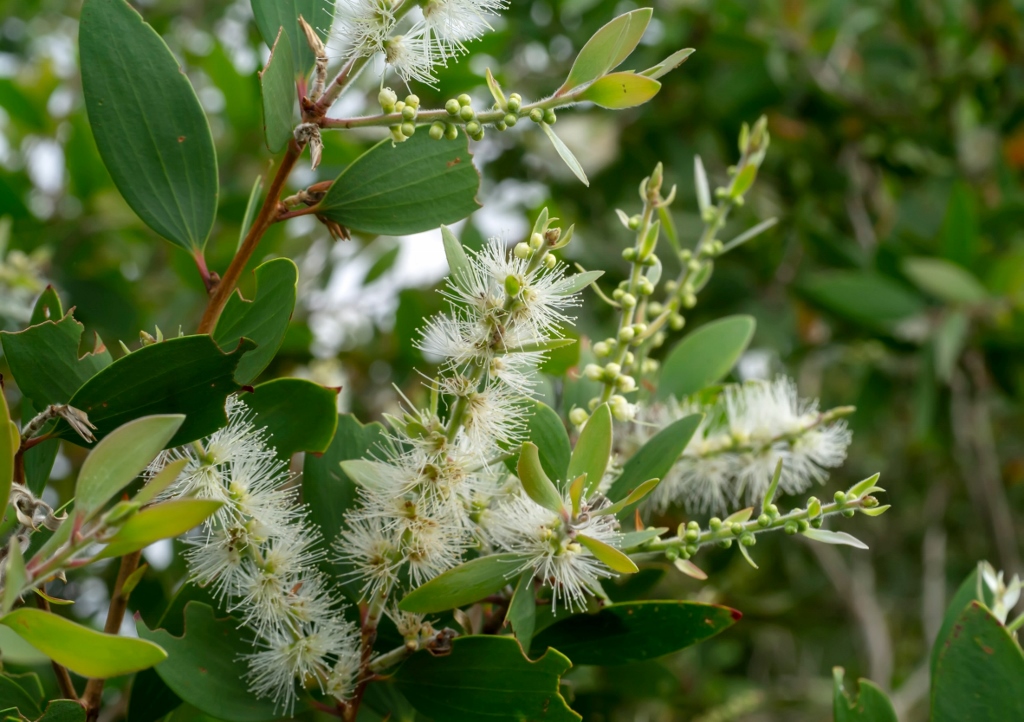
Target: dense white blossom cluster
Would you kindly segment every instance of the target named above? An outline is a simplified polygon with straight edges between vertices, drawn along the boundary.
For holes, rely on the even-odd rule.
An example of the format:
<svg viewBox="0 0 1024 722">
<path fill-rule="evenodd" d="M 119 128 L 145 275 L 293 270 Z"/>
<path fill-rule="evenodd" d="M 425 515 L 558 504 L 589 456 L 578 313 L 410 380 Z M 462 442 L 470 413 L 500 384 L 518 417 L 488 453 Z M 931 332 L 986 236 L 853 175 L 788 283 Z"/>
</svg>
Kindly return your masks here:
<svg viewBox="0 0 1024 722">
<path fill-rule="evenodd" d="M 468 548 L 512 550 L 526 555 L 522 566 L 509 566 L 510 579 L 529 566 L 567 603 L 582 603 L 583 593 L 610 572 L 578 544 L 549 543 L 550 532 L 561 523 L 558 517 L 527 498 L 503 462 L 507 456 L 516 454 L 526 425 L 525 398 L 532 393 L 535 370 L 551 343 L 561 338 L 561 326 L 572 321 L 566 312 L 578 304 L 579 285 L 547 251 L 559 239 L 559 233 L 534 234 L 531 244 L 520 244 L 512 254 L 501 239 L 492 239 L 483 249 L 467 257 L 466 267 L 454 271 L 444 292 L 451 308 L 428 322 L 418 345 L 425 353 L 441 359 L 441 375 L 432 382 L 432 397 L 448 401 L 448 415 L 443 421 L 437 409 L 413 409 L 411 402 L 401 418 L 390 418 L 393 433 L 374 459 L 345 463 L 344 468 L 359 484 L 359 503 L 347 516 L 348 528 L 335 543 L 341 560 L 350 565 L 367 598 L 386 598 L 397 586 L 415 587 L 460 563 Z M 615 522 L 602 521 L 597 528 L 611 527 Z"/>
<path fill-rule="evenodd" d="M 170 498 L 191 497 L 218 500 L 224 504 L 193 539 L 186 555 L 193 582 L 210 587 L 217 598 L 255 634 L 255 651 L 248 656 L 250 688 L 260 696 L 271 696 L 282 710 L 290 713 L 296 700 L 296 685 L 314 686 L 342 701 L 351 696 L 359 670 L 359 637 L 354 625 L 345 620 L 329 582 L 316 567 L 323 555 L 315 547 L 320 538 L 305 518 L 305 510 L 297 502 L 286 463 L 276 457 L 264 431 L 255 427 L 245 404 L 233 396 L 227 403 L 228 425 L 203 441 L 163 453 L 149 470 L 152 475 L 177 458 L 186 460 L 179 478 L 162 496 Z"/>
<path fill-rule="evenodd" d="M 790 494 L 799 493 L 814 483 L 823 483 L 828 477 L 829 470 L 843 464 L 852 435 L 844 421 L 818 411 L 818 401 L 800 398 L 794 382 L 785 376 L 771 381 L 756 381 L 726 386 L 713 403 L 705 404 L 693 399 L 680 402 L 674 399 L 642 408 L 626 446 L 638 446 L 659 430 L 676 420 L 695 413 L 703 413 L 705 417 L 675 466 L 650 496 L 648 503 L 659 512 L 680 503 L 693 513 L 724 512 L 741 503 L 753 505 L 761 500 L 779 460 L 783 462 L 779 490 Z"/>
<path fill-rule="evenodd" d="M 346 59 L 371 58 L 382 54 L 386 63 L 406 82 L 413 80 L 433 86 L 436 82 L 434 68 L 466 52 L 465 43 L 480 37 L 491 28 L 488 19 L 507 7 L 509 0 L 429 0 L 420 7 L 406 0 L 339 0 L 335 4 L 335 20 L 332 35 Z"/>
</svg>

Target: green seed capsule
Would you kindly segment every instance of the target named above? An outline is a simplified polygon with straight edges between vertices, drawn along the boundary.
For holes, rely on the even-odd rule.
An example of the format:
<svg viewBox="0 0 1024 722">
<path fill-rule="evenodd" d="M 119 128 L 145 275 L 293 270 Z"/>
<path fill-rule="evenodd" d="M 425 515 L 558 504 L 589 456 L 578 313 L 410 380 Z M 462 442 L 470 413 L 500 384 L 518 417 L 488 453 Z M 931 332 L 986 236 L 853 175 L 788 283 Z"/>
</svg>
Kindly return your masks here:
<svg viewBox="0 0 1024 722">
<path fill-rule="evenodd" d="M 397 94 L 390 88 L 383 88 L 379 94 L 378 99 L 383 111 L 386 113 L 390 113 L 394 111 L 395 104 L 397 101 Z"/>
<path fill-rule="evenodd" d="M 509 96 L 507 103 L 508 110 L 512 113 L 516 113 L 520 110 L 522 100 L 520 94 L 514 93 Z"/>
<path fill-rule="evenodd" d="M 465 107 L 470 106 L 472 101 L 471 97 L 467 94 L 463 93 L 458 96 L 457 101 L 461 107 Z"/>
<path fill-rule="evenodd" d="M 417 114 L 416 108 L 412 106 L 406 105 L 402 110 L 402 115 L 404 120 L 410 121 L 415 119 Z"/>
<path fill-rule="evenodd" d="M 495 129 L 499 131 L 505 131 L 507 128 L 507 124 L 503 121 L 497 121 L 494 125 Z"/>
<path fill-rule="evenodd" d="M 544 113 L 540 108 L 536 108 L 531 111 L 529 117 L 533 122 L 538 123 L 542 122 L 544 119 Z"/>
<path fill-rule="evenodd" d="M 406 97 L 404 102 L 407 106 L 411 106 L 415 108 L 418 108 L 420 104 L 420 100 L 417 95 L 411 94 Z"/>
<path fill-rule="evenodd" d="M 445 124 L 445 138 L 449 140 L 454 140 L 458 138 L 458 133 L 459 133 L 457 125 L 451 123 Z"/>
<path fill-rule="evenodd" d="M 556 123 L 557 119 L 554 109 L 548 109 L 544 111 L 543 119 L 546 124 L 552 125 Z"/>
<path fill-rule="evenodd" d="M 406 122 L 401 125 L 401 131 L 405 136 L 410 137 L 414 135 L 416 131 L 416 125 L 410 122 Z"/>
<path fill-rule="evenodd" d="M 473 120 L 475 116 L 475 112 L 471 106 L 466 105 L 461 107 L 459 112 L 459 116 L 462 120 L 467 121 Z"/>
<path fill-rule="evenodd" d="M 440 121 L 436 121 L 431 126 L 429 132 L 429 137 L 434 140 L 440 140 L 444 137 L 445 129 L 445 124 Z"/>
<path fill-rule="evenodd" d="M 482 127 L 479 122 L 472 120 L 466 124 L 465 129 L 466 133 L 470 136 L 475 138 L 482 131 Z"/>
<path fill-rule="evenodd" d="M 518 116 L 514 113 L 508 113 L 504 118 L 504 123 L 509 127 L 515 126 L 518 121 Z"/>
<path fill-rule="evenodd" d="M 446 112 L 450 115 L 455 116 L 459 114 L 461 107 L 457 99 L 451 99 L 446 102 L 445 107 Z"/>
</svg>

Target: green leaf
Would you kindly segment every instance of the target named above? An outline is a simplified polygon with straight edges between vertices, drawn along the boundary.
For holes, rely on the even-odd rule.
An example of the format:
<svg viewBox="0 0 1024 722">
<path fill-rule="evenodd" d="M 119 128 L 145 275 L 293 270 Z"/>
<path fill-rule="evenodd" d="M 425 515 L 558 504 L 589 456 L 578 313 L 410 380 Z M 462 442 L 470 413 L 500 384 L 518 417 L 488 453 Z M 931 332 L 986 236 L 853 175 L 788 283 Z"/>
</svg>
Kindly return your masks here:
<svg viewBox="0 0 1024 722">
<path fill-rule="evenodd" d="M 253 393 L 244 395 L 240 398 L 255 414 L 255 426 L 266 428 L 270 437 L 269 442 L 275 449 L 279 458 L 287 459 L 299 451 L 322 453 L 329 447 L 337 426 L 337 391 L 304 379 L 280 378 L 256 386 Z"/>
<path fill-rule="evenodd" d="M 1024 719 L 1024 697 L 1020 693 L 1020 682 L 1024 677 L 1024 653 L 1005 627 L 979 601 L 973 601 L 964 609 L 949 635 L 939 642 L 940 652 L 931 688 L 931 722 L 1000 722 Z"/>
<path fill-rule="evenodd" d="M 565 511 L 564 504 L 558 489 L 545 473 L 540 463 L 538 447 L 530 442 L 523 442 L 522 448 L 517 466 L 517 472 L 525 492 L 537 504 L 556 513 L 560 514 Z"/>
<path fill-rule="evenodd" d="M 143 506 L 152 502 L 176 480 L 188 462 L 187 458 L 170 461 L 142 487 L 132 500 L 133 503 Z"/>
<path fill-rule="evenodd" d="M 0 618 L 0 623 L 13 629 L 17 634 L 54 661 L 83 676 L 93 678 L 107 678 L 132 673 L 152 666 L 167 658 L 167 653 L 153 642 L 106 634 L 94 631 L 51 613 L 26 607 L 22 607 Z"/>
<path fill-rule="evenodd" d="M 458 140 L 432 140 L 426 132 L 420 132 L 402 143 L 394 144 L 390 139 L 382 141 L 358 158 L 341 173 L 317 207 L 317 212 L 350 229 L 370 234 L 399 235 L 422 232 L 461 220 L 481 206 L 476 199 L 480 178 L 473 164 L 466 137 L 462 135 Z"/>
<path fill-rule="evenodd" d="M 522 554 L 503 553 L 480 557 L 464 563 L 437 576 L 406 595 L 399 604 L 399 608 L 404 611 L 422 614 L 436 613 L 472 604 L 492 594 L 496 593 L 509 584 L 509 579 L 519 572 L 518 564 L 523 560 Z"/>
<path fill-rule="evenodd" d="M 550 127 L 547 123 L 541 121 L 540 126 L 550 140 L 556 151 L 569 168 L 584 185 L 589 187 L 589 181 L 580 163 L 572 152 Z"/>
<path fill-rule="evenodd" d="M 695 51 L 693 48 L 686 48 L 675 52 L 656 65 L 643 71 L 640 74 L 657 80 L 678 67 L 688 59 Z"/>
<path fill-rule="evenodd" d="M 635 489 L 631 490 L 627 496 L 608 507 L 603 508 L 596 512 L 592 512 L 596 515 L 602 515 L 617 514 L 625 508 L 640 501 L 648 495 L 660 483 L 660 479 L 650 479 L 642 483 Z"/>
<path fill-rule="evenodd" d="M 635 663 L 659 657 L 686 648 L 716 635 L 734 624 L 742 615 L 734 609 L 722 606 L 684 601 L 669 600 L 619 603 L 606 606 L 594 614 L 577 614 L 556 622 L 538 634 L 531 647 L 533 654 L 547 648 L 555 648 L 570 657 L 575 665 L 618 665 Z"/>
<path fill-rule="evenodd" d="M 33 673 L 15 676 L 6 674 L 0 675 L 0 709 L 16 708 L 21 715 L 33 720 L 41 714 L 41 704 L 44 698 L 44 693 L 38 676 Z"/>
<path fill-rule="evenodd" d="M 337 428 L 330 444 L 322 455 L 306 454 L 304 459 L 302 493 L 309 512 L 310 519 L 320 530 L 322 537 L 322 550 L 328 551 L 330 541 L 336 539 L 345 527 L 344 514 L 356 501 L 356 484 L 341 468 L 341 461 L 360 459 L 372 452 L 385 439 L 386 431 L 380 423 L 362 425 L 352 414 L 342 414 L 337 416 Z M 358 598 L 359 584 L 353 581 L 341 584 L 354 598 Z M 326 562 L 336 578 L 348 570 L 341 565 Z M 330 554 L 331 559 L 337 555 Z"/>
<path fill-rule="evenodd" d="M 164 502 L 142 510 L 128 519 L 125 523 L 109 541 L 107 545 L 95 559 L 119 557 L 141 549 L 159 540 L 177 537 L 202 523 L 222 506 L 222 502 L 196 499 L 182 499 Z"/>
<path fill-rule="evenodd" d="M 267 147 L 272 153 L 279 153 L 292 138 L 296 101 L 294 59 L 288 35 L 280 28 L 265 67 L 258 73 L 262 100 L 264 134 Z"/>
<path fill-rule="evenodd" d="M 953 310 L 942 319 L 934 333 L 933 340 L 935 373 L 938 379 L 944 383 L 949 383 L 952 378 L 957 363 L 964 349 L 970 328 L 970 318 L 967 313 L 961 310 Z"/>
<path fill-rule="evenodd" d="M 165 43 L 125 0 L 85 0 L 81 13 L 79 36 L 83 90 L 89 121 L 101 157 L 122 196 L 141 219 L 156 232 L 193 253 L 200 253 L 209 235 L 216 215 L 218 196 L 217 162 L 209 124 L 190 82 Z"/>
<path fill-rule="evenodd" d="M 577 534 L 576 539 L 581 544 L 595 557 L 614 571 L 626 574 L 636 573 L 639 569 L 636 565 L 627 555 L 608 544 L 597 539 L 581 534 Z"/>
<path fill-rule="evenodd" d="M 384 245 L 390 245 L 390 247 L 378 256 L 370 267 L 362 281 L 363 286 L 368 285 L 376 280 L 393 267 L 401 251 L 401 246 L 396 243 Z"/>
<path fill-rule="evenodd" d="M 236 249 L 236 253 L 241 247 L 255 219 L 260 207 L 264 181 L 262 176 L 257 176 L 250 192 L 241 226 L 239 232 L 238 243 Z"/>
<path fill-rule="evenodd" d="M 79 349 L 84 326 L 74 319 L 71 311 L 58 321 L 45 321 L 16 333 L 0 332 L 4 353 L 13 375 L 24 395 L 31 399 L 39 410 L 51 404 L 65 404 L 85 382 L 111 363 L 111 355 L 97 338 L 95 351 L 79 357 Z"/>
<path fill-rule="evenodd" d="M 234 379 L 240 384 L 250 384 L 270 363 L 283 342 L 295 305 L 298 271 L 294 262 L 286 258 L 279 258 L 268 261 L 255 269 L 256 286 L 255 297 L 252 301 L 245 300 L 239 292 L 231 295 L 212 335 L 222 350 L 236 347 L 242 338 L 247 338 L 256 343 L 256 348 L 246 353 L 239 362 Z"/>
<path fill-rule="evenodd" d="M 605 403 L 598 406 L 587 421 L 577 441 L 569 463 L 566 479 L 571 480 L 585 474 L 587 478 L 584 497 L 589 497 L 602 481 L 611 454 L 612 444 L 612 419 L 609 406 Z"/>
<path fill-rule="evenodd" d="M 654 478 L 664 478 L 686 447 L 704 416 L 696 413 L 678 420 L 661 430 L 634 454 L 626 463 L 621 474 L 613 483 L 607 493 L 608 498 L 614 502 L 625 497 L 645 481 Z"/>
<path fill-rule="evenodd" d="M 859 691 L 855 698 L 851 698 L 844 688 L 844 669 L 836 666 L 833 670 L 833 700 L 834 722 L 898 722 L 894 708 L 885 693 L 875 684 L 863 677 L 858 680 Z"/>
<path fill-rule="evenodd" d="M 53 438 L 35 444 L 23 452 L 23 459 L 25 474 L 25 484 L 35 495 L 39 496 L 49 480 L 61 443 L 59 439 Z M 37 415 L 40 410 L 28 397 L 23 397 L 21 418 L 25 424 Z M 49 433 L 56 426 L 56 422 L 49 422 L 37 436 Z M 2 476 L 0 473 L 0 493 L 3 489 Z"/>
<path fill-rule="evenodd" d="M 76 392 L 70 401 L 72 406 L 87 413 L 91 422 L 96 425 L 95 436 L 100 439 L 122 424 L 145 415 L 185 413 L 187 418 L 167 446 L 178 446 L 206 436 L 227 423 L 224 407 L 226 397 L 242 388 L 232 379 L 240 359 L 254 345 L 244 339 L 232 353 L 222 353 L 209 335 L 195 335 L 175 338 L 143 347 L 119 359 L 98 373 Z M 60 437 L 74 441 L 79 440 L 64 421 L 57 427 Z"/>
<path fill-rule="evenodd" d="M 54 320 L 62 318 L 64 314 L 59 296 L 51 284 L 47 286 L 36 301 L 30 321 L 30 325 L 34 326 L 48 320 Z"/>
<path fill-rule="evenodd" d="M 468 257 L 460 241 L 446 225 L 441 225 L 441 231 L 444 250 L 449 269 L 449 277 L 456 286 L 466 291 L 471 272 L 471 265 Z"/>
<path fill-rule="evenodd" d="M 425 651 L 417 652 L 399 668 L 394 677 L 397 686 L 418 711 L 436 722 L 467 722 L 471 720 L 487 720 L 491 722 L 578 722 L 581 718 L 569 708 L 559 690 L 560 677 L 571 667 L 571 661 L 557 651 L 550 650 L 538 660 L 531 662 L 514 639 L 494 636 L 470 636 L 454 639 L 450 655 L 436 657 Z"/>
<path fill-rule="evenodd" d="M 940 235 L 942 255 L 953 262 L 965 266 L 970 266 L 977 256 L 980 236 L 978 225 L 978 215 L 974 195 L 970 187 L 965 182 L 957 182 L 950 195 Z"/>
<path fill-rule="evenodd" d="M 579 86 L 595 80 L 621 64 L 633 51 L 642 37 L 654 11 L 650 8 L 641 8 L 616 17 L 597 31 L 583 47 L 577 57 L 563 86 L 555 94 L 561 95 Z"/>
<path fill-rule="evenodd" d="M 612 109 L 623 109 L 637 106 L 647 102 L 657 94 L 661 87 L 661 83 L 651 78 L 630 72 L 620 72 L 610 74 L 598 79 L 586 88 L 579 96 L 580 100 L 590 101 L 603 108 Z"/>
<path fill-rule="evenodd" d="M 581 291 L 590 285 L 604 275 L 604 271 L 588 271 L 576 274 L 568 278 L 569 283 L 562 287 L 562 294 L 567 295 Z"/>
<path fill-rule="evenodd" d="M 300 14 L 312 27 L 328 32 L 333 18 L 333 2 L 329 0 L 252 0 L 251 4 L 256 23 L 261 36 L 268 47 L 272 47 L 281 28 L 287 36 L 292 55 L 291 66 L 296 76 L 306 76 L 314 62 L 315 58 L 298 23 Z"/>
<path fill-rule="evenodd" d="M 258 698 L 250 692 L 246 677 L 248 669 L 243 655 L 252 653 L 253 645 L 233 618 L 216 619 L 212 607 L 191 600 L 186 606 L 184 634 L 178 638 L 164 629 L 150 630 L 140 620 L 137 625 L 139 637 L 158 643 L 168 651 L 169 659 L 155 668 L 161 678 L 181 699 L 214 718 L 231 722 L 268 722 L 279 718 L 272 699 Z"/>
<path fill-rule="evenodd" d="M 845 532 L 822 529 L 809 528 L 801 533 L 805 536 L 815 541 L 833 545 L 845 545 L 860 549 L 866 549 L 870 548 L 866 544 L 855 537 Z"/>
<path fill-rule="evenodd" d="M 9 411 L 2 387 L 0 387 L 0 498 L 3 510 L 7 508 L 15 466 L 15 456 L 20 445 L 20 439 L 18 427 L 10 418 Z"/>
<path fill-rule="evenodd" d="M 738 315 L 724 318 L 704 325 L 684 337 L 670 352 L 663 363 L 659 381 L 657 395 L 660 400 L 673 396 L 679 400 L 722 380 L 730 371 L 749 345 L 757 323 L 752 316 Z"/>
<path fill-rule="evenodd" d="M 523 650 L 527 652 L 530 648 L 536 621 L 536 601 L 534 583 L 534 574 L 532 568 L 522 572 L 509 604 L 505 621 L 510 626 L 515 638 L 520 644 Z"/>
<path fill-rule="evenodd" d="M 36 722 L 85 722 L 86 718 L 86 713 L 84 707 L 77 700 L 61 699 L 50 701 L 43 714 Z"/>
<path fill-rule="evenodd" d="M 18 536 L 13 534 L 9 539 L 7 557 L 4 563 L 4 585 L 2 601 L 2 613 L 6 614 L 13 608 L 28 580 L 28 575 Z"/>
<path fill-rule="evenodd" d="M 961 305 L 974 305 L 988 300 L 990 295 L 983 285 L 968 271 L 959 265 L 943 259 L 927 257 L 912 257 L 902 260 L 902 270 L 922 291 L 946 303 Z"/>
<path fill-rule="evenodd" d="M 184 417 L 180 415 L 156 415 L 140 418 L 129 422 L 110 433 L 95 446 L 82 465 L 75 488 L 75 510 L 87 520 L 102 508 L 144 470 L 183 425 Z"/>
<path fill-rule="evenodd" d="M 542 469 L 549 479 L 566 480 L 566 470 L 569 464 L 571 449 L 569 438 L 562 420 L 554 410 L 540 401 L 530 400 L 526 405 L 528 416 L 525 438 L 536 445 Z M 511 458 L 507 460 L 508 469 L 515 473 L 517 459 Z"/>
<path fill-rule="evenodd" d="M 875 272 L 857 271 L 828 271 L 814 273 L 798 287 L 801 293 L 814 303 L 835 314 L 873 330 L 891 334 L 899 322 L 924 311 L 925 305 L 921 297 L 891 279 Z"/>
<path fill-rule="evenodd" d="M 940 655 L 944 648 L 943 641 L 949 638 L 960 616 L 968 605 L 975 601 L 988 605 L 992 602 L 991 594 L 985 585 L 980 585 L 982 593 L 986 598 L 978 599 L 980 566 L 977 565 L 962 583 L 958 589 L 947 607 L 942 624 L 931 647 L 930 664 L 930 679 L 935 679 L 936 669 Z"/>
</svg>

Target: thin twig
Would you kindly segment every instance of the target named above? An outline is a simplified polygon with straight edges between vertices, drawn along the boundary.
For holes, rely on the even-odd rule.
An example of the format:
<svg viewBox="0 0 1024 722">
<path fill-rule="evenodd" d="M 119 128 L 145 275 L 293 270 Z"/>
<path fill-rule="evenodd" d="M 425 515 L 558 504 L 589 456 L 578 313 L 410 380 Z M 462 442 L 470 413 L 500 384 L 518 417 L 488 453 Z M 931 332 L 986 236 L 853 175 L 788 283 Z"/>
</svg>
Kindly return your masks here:
<svg viewBox="0 0 1024 722">
<path fill-rule="evenodd" d="M 64 666 L 55 661 L 51 660 L 51 664 L 54 671 L 61 694 L 65 698 L 74 700 L 78 698 L 78 695 L 68 671 Z M 39 609 L 49 613 L 50 609 L 49 602 L 40 595 L 34 594 Z"/>
<path fill-rule="evenodd" d="M 209 301 L 198 329 L 198 333 L 203 334 L 212 333 L 223 309 L 241 277 L 243 271 L 267 229 L 275 220 L 279 212 L 279 201 L 283 187 L 302 152 L 302 147 L 293 140 L 288 143 L 288 148 L 269 187 L 263 204 L 249 231 L 220 281 L 213 287 Z"/>
<path fill-rule="evenodd" d="M 128 595 L 124 591 L 125 584 L 138 567 L 142 554 L 141 550 L 122 557 L 118 574 L 113 591 L 104 628 L 104 633 L 116 635 L 120 630 L 127 607 Z M 95 678 L 88 681 L 81 702 L 86 707 L 87 719 L 91 721 L 98 717 L 105 680 Z"/>
</svg>

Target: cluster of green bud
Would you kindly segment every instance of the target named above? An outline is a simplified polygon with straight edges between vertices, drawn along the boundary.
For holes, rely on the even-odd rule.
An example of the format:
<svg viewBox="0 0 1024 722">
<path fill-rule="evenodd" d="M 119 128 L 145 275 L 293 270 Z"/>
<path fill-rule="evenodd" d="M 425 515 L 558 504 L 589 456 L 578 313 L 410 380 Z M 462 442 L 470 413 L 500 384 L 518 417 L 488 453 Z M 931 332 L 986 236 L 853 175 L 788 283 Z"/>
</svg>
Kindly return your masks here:
<svg viewBox="0 0 1024 722">
<path fill-rule="evenodd" d="M 472 98 L 467 94 L 463 93 L 456 98 L 450 99 L 445 103 L 445 109 L 448 115 L 463 122 L 466 134 L 475 141 L 483 140 L 484 134 L 484 128 L 477 118 L 476 112 L 472 105 Z M 447 125 L 443 135 L 448 138 Z M 451 128 L 455 128 L 454 124 L 450 124 Z M 454 134 L 457 138 L 457 128 Z"/>
<path fill-rule="evenodd" d="M 544 123 L 548 125 L 554 125 L 557 121 L 557 117 L 553 109 L 547 109 L 535 108 L 530 111 L 529 116 L 530 120 L 537 124 Z"/>
<path fill-rule="evenodd" d="M 419 111 L 420 99 L 414 94 L 410 94 L 403 100 L 397 100 L 397 95 L 389 88 L 385 88 L 380 91 L 378 98 L 382 108 L 387 113 L 400 113 L 403 122 L 391 125 L 389 129 L 394 142 L 402 142 L 416 133 L 416 119 Z"/>
<path fill-rule="evenodd" d="M 595 363 L 587 364 L 584 369 L 583 375 L 590 380 L 612 385 L 616 389 L 623 393 L 629 393 L 638 389 L 635 379 L 631 376 L 622 372 L 622 367 L 619 363 L 610 362 L 602 366 Z"/>
</svg>

